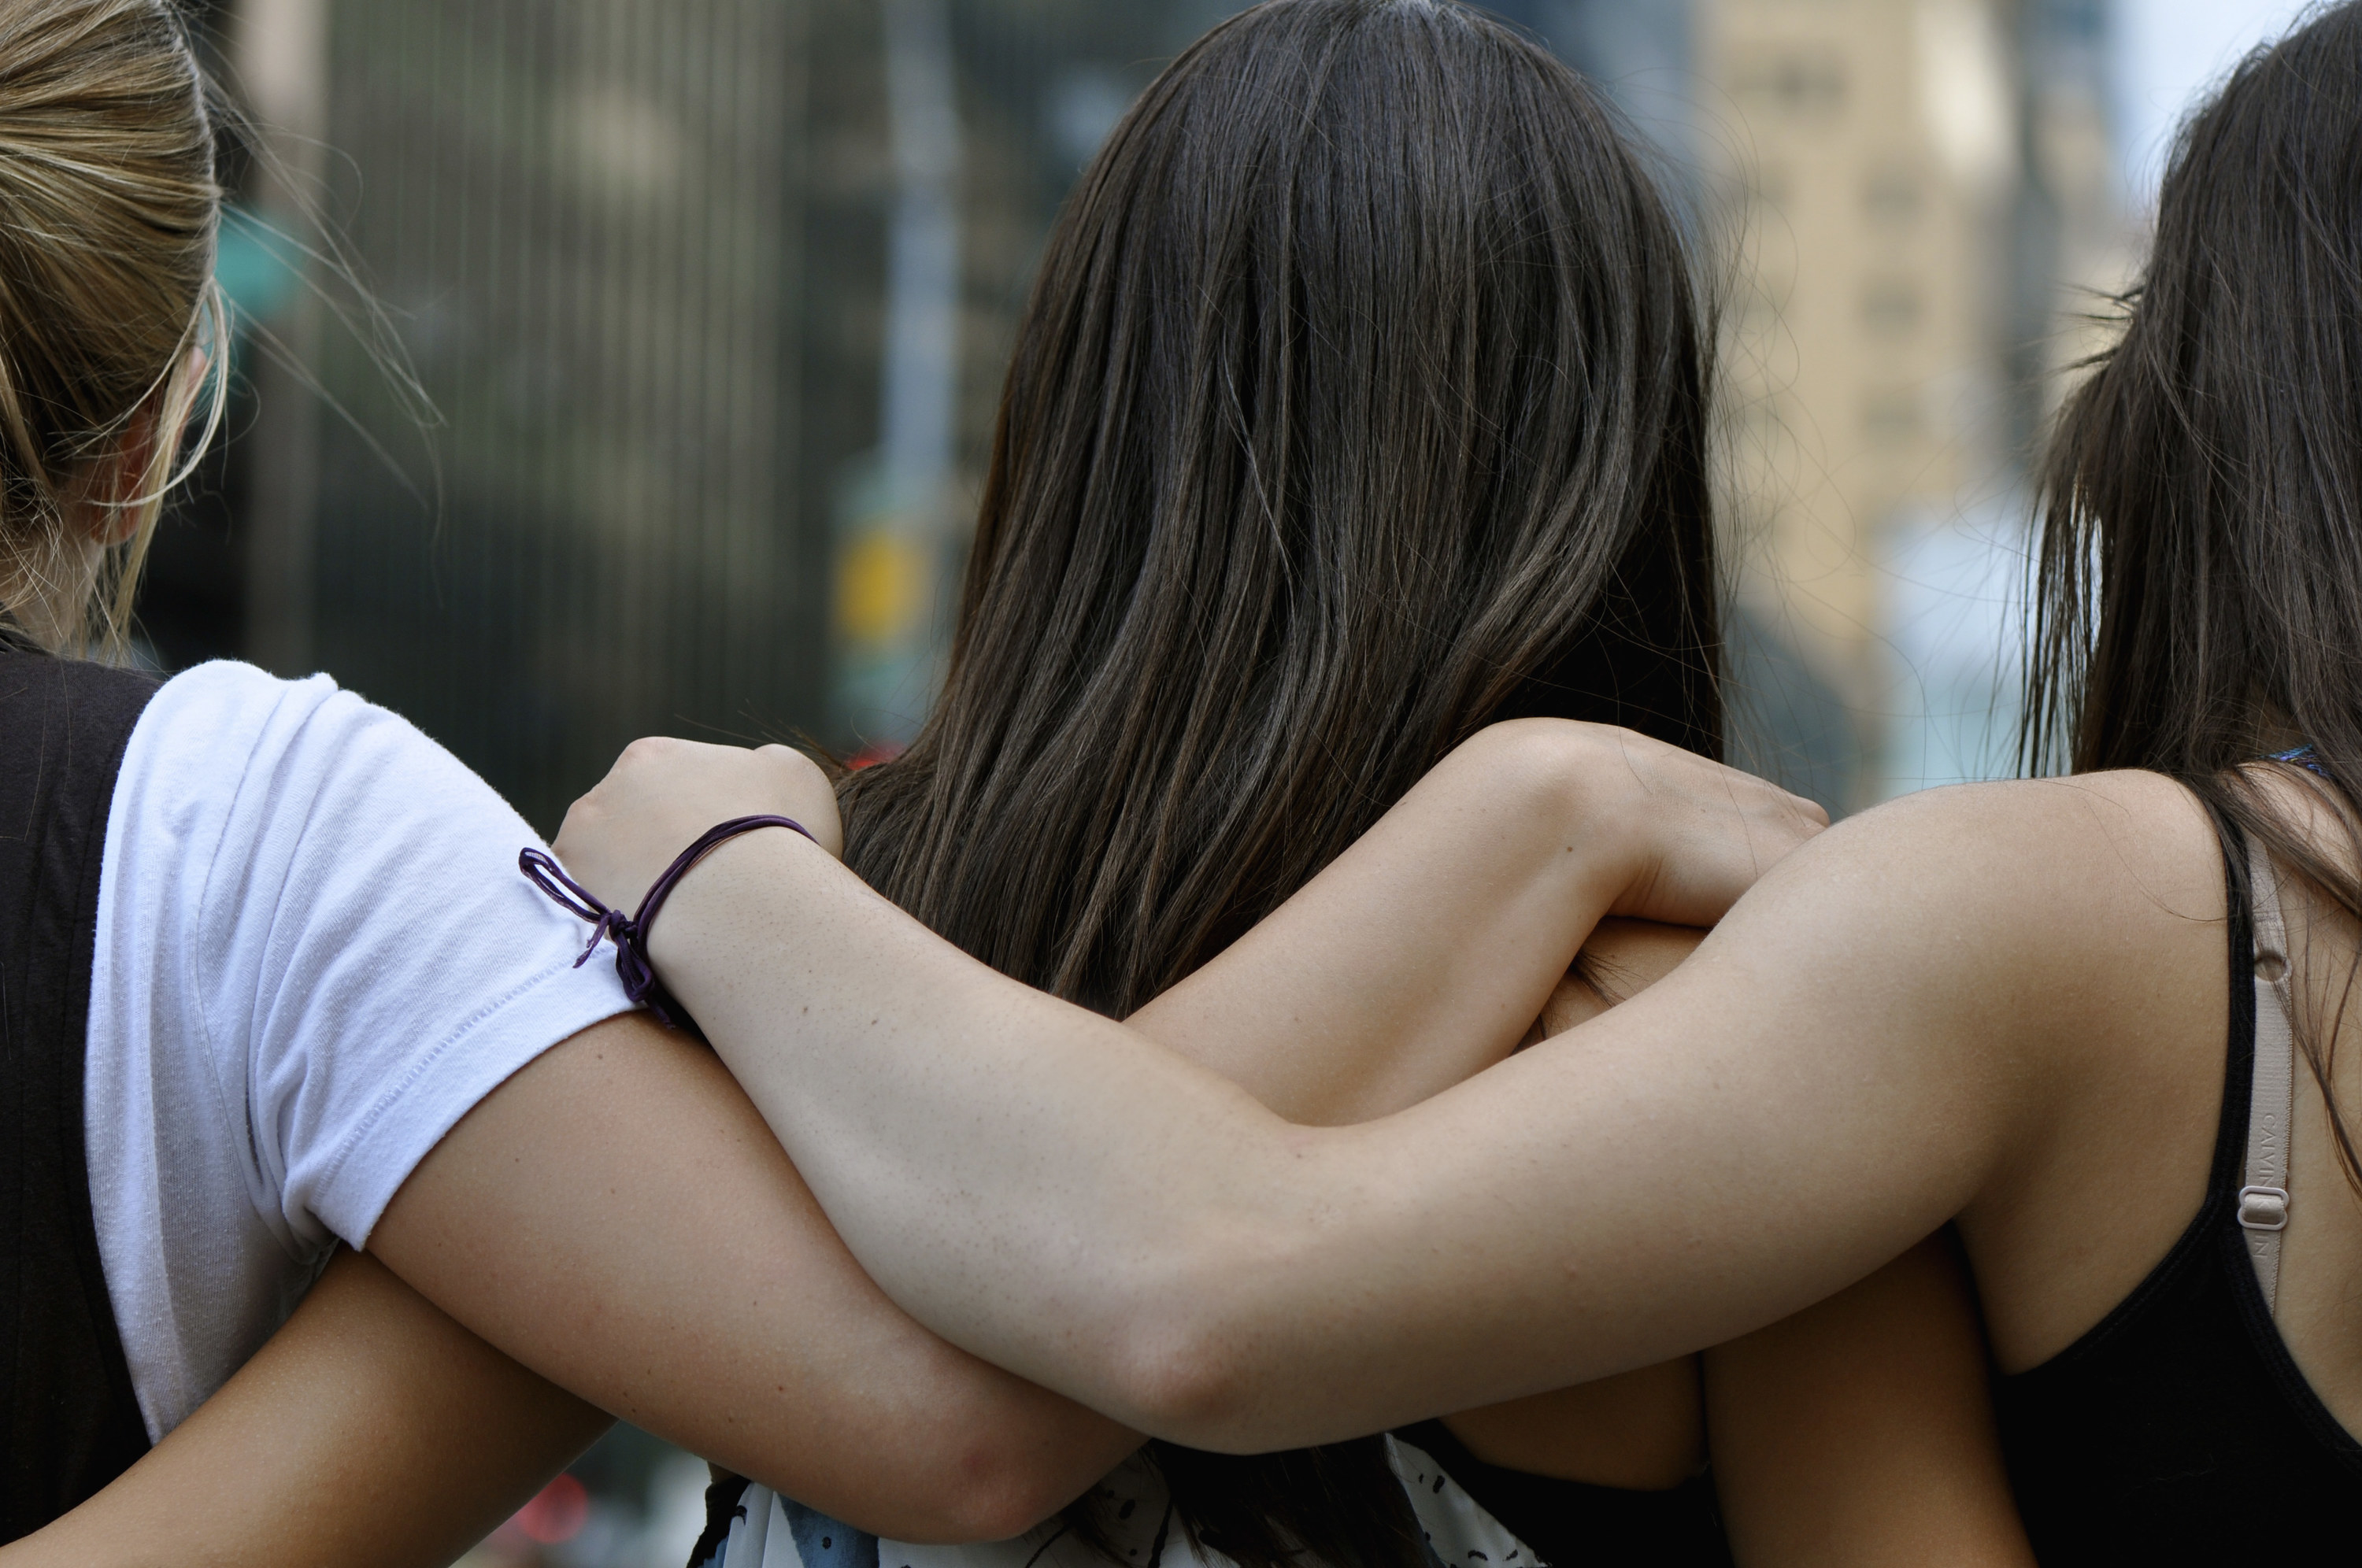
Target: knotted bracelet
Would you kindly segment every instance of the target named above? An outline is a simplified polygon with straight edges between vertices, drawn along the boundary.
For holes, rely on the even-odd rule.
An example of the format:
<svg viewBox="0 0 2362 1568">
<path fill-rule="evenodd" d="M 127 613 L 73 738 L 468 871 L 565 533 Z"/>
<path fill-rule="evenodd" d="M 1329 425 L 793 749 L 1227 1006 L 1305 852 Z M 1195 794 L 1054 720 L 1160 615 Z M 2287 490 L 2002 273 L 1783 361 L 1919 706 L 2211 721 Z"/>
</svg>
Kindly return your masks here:
<svg viewBox="0 0 2362 1568">
<path fill-rule="evenodd" d="M 546 850 L 530 846 L 519 854 L 519 870 L 561 908 L 593 925 L 590 940 L 573 966 L 578 968 L 590 958 L 603 940 L 613 940 L 616 950 L 615 966 L 628 999 L 645 1005 L 658 1020 L 703 1040 L 701 1029 L 658 979 L 647 951 L 647 935 L 654 920 L 681 878 L 704 856 L 728 840 L 763 828 L 787 828 L 818 843 L 799 822 L 781 815 L 754 815 L 728 820 L 710 829 L 682 852 L 653 884 L 635 914 L 610 908 L 569 876 Z"/>
</svg>

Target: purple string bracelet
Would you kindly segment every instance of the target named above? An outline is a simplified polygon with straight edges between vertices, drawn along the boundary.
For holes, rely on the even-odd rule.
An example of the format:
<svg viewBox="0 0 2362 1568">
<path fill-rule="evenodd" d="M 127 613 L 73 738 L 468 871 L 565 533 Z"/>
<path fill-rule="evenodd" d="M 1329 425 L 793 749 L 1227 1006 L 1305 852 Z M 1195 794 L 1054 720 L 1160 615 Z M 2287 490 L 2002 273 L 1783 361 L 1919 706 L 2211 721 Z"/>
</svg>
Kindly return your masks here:
<svg viewBox="0 0 2362 1568">
<path fill-rule="evenodd" d="M 730 839 L 765 828 L 787 828 L 818 843 L 801 823 L 784 816 L 760 815 L 730 819 L 707 831 L 678 856 L 652 886 L 634 915 L 608 906 L 569 877 L 549 853 L 533 846 L 520 852 L 519 867 L 524 875 L 561 908 L 593 925 L 590 940 L 574 964 L 577 968 L 589 960 L 602 941 L 612 939 L 616 947 L 616 969 L 629 1000 L 644 1004 L 662 1022 L 704 1039 L 695 1021 L 658 980 L 647 951 L 647 934 L 652 922 L 679 882 L 700 860 Z"/>
</svg>

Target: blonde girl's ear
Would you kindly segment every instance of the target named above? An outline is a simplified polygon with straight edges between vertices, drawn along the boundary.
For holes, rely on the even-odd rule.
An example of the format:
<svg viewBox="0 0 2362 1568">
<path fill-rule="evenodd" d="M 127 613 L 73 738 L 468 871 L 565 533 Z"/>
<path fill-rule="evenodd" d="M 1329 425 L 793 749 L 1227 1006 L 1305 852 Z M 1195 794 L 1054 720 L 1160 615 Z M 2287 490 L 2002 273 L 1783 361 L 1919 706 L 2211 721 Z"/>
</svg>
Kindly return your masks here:
<svg viewBox="0 0 2362 1568">
<path fill-rule="evenodd" d="M 140 504 L 145 492 L 150 488 L 160 436 L 165 421 L 161 405 L 152 403 L 135 412 L 125 423 L 110 449 L 94 458 L 79 481 L 70 491 L 65 502 L 66 525 L 87 541 L 105 549 L 129 544 L 158 509 Z"/>
<path fill-rule="evenodd" d="M 93 520 L 93 538 L 113 553 L 101 606 L 107 643 L 119 646 L 127 633 L 141 571 L 167 499 L 192 473 L 218 434 L 226 401 L 230 325 L 226 300 L 217 282 L 208 280 L 182 351 L 173 360 L 173 367 L 125 423 L 113 453 L 104 458 L 113 489 Z"/>
</svg>

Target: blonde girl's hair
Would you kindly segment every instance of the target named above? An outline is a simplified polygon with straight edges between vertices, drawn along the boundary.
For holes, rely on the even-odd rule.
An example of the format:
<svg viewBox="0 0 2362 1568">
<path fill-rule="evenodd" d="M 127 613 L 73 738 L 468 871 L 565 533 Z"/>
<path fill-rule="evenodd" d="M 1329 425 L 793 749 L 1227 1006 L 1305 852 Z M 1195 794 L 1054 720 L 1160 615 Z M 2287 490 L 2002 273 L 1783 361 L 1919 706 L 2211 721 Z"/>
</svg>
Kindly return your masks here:
<svg viewBox="0 0 2362 1568">
<path fill-rule="evenodd" d="M 226 310 L 213 273 L 221 202 L 208 87 L 182 19 L 164 0 L 0 0 L 0 597 L 12 616 L 34 600 L 53 606 L 39 637 L 64 652 L 122 651 L 138 578 L 166 496 L 182 476 L 182 439 L 201 404 L 211 403 L 199 451 L 218 423 L 226 356 Z M 113 531 L 122 542 L 94 556 L 73 525 L 75 509 L 94 505 L 129 514 Z M 104 469 L 147 418 L 154 421 L 138 473 L 120 476 Z"/>
</svg>

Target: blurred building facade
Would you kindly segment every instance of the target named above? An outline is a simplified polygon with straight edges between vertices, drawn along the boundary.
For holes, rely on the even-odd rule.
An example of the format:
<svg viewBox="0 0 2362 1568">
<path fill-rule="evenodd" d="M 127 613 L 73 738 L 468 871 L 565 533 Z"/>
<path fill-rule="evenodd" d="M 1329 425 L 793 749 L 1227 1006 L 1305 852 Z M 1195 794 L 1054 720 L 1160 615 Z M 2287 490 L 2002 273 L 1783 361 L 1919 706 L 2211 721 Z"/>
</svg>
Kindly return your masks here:
<svg viewBox="0 0 2362 1568">
<path fill-rule="evenodd" d="M 1921 0 L 1915 4 L 1798 4 L 1794 0 L 1709 0 L 1699 11 L 1702 102 L 1728 107 L 1708 141 L 1734 272 L 1725 347 L 1729 401 L 1726 514 L 1746 613 L 1839 701 L 1848 720 L 1830 752 L 1800 757 L 1813 791 L 1835 807 L 1860 804 L 1885 677 L 1882 536 L 1910 512 L 1946 507 L 1970 472 L 1991 468 L 2003 389 L 1998 338 L 2014 132 L 2000 19 L 1983 0 Z"/>
<path fill-rule="evenodd" d="M 1982 0 L 1924 0 L 1915 5 L 1794 4 L 1794 0 L 1717 0 L 1700 17 L 1705 83 L 1735 111 L 1727 184 L 1740 240 L 1727 354 L 1736 431 L 1731 521 L 1749 570 L 1749 606 L 1780 618 L 1816 668 L 1859 707 L 1871 696 L 1881 615 L 1873 533 L 1904 507 L 1948 503 L 1970 471 L 1992 466 L 2003 388 L 1997 328 L 2004 311 L 2014 126 L 1999 19 Z"/>
<path fill-rule="evenodd" d="M 1916 787 L 2007 773 L 2014 764 L 2015 621 L 2024 584 L 2029 462 L 2067 364 L 2095 348 L 2092 303 L 2067 280 L 2119 281 L 2123 230 L 2111 174 L 2103 0 L 1699 0 L 1695 12 L 1703 157 L 1728 266 L 1725 518 L 1738 577 L 1741 754 L 1840 811 Z"/>
<path fill-rule="evenodd" d="M 294 349 L 304 371 L 276 377 L 259 355 L 248 645 L 282 671 L 321 668 L 420 721 L 545 823 L 633 731 L 769 735 L 811 714 L 826 666 L 825 491 L 806 493 L 807 455 L 843 443 L 837 398 L 806 398 L 807 384 L 856 385 L 869 361 L 801 307 L 839 264 L 862 276 L 860 219 L 811 177 L 809 120 L 851 84 L 811 65 L 843 19 L 828 9 L 746 0 L 253 1 L 278 24 L 235 30 L 238 73 L 260 101 L 270 51 L 292 35 L 313 45 L 308 66 L 320 142 L 292 138 L 291 193 L 263 185 L 255 195 L 287 228 L 290 194 L 318 201 L 385 318 L 383 334 L 319 262 L 265 327 Z M 322 397 L 284 384 L 309 373 Z"/>
<path fill-rule="evenodd" d="M 307 203 L 325 215 L 384 314 L 375 324 L 329 268 L 255 230 L 224 250 L 251 321 L 232 446 L 160 559 L 148 615 L 163 663 L 234 651 L 290 673 L 323 667 L 448 743 L 546 826 L 633 734 L 818 739 L 850 755 L 907 740 L 931 696 L 1007 351 L 1048 223 L 1072 178 L 1156 66 L 1236 5 L 1202 0 L 215 0 L 212 32 L 274 156 L 238 173 L 245 204 L 299 237 Z M 2054 279 L 2106 276 L 2122 236 L 2108 160 L 2104 0 L 1505 0 L 1496 8 L 1603 83 L 1646 134 L 1696 221 L 1726 304 L 1726 515 L 1736 580 L 1737 755 L 1843 810 L 1909 784 L 1986 770 L 1998 737 L 1930 736 L 1922 710 L 1988 701 L 1929 666 L 2002 635 L 1993 613 L 1925 603 L 1919 577 L 1985 570 L 2023 508 L 2025 458 L 2058 365 L 2089 347 Z M 1922 646 L 1948 613 L 1966 629 Z"/>
<path fill-rule="evenodd" d="M 234 171 L 248 222 L 225 238 L 224 273 L 247 317 L 234 438 L 165 545 L 145 609 L 160 663 L 235 652 L 288 674 L 325 668 L 447 743 L 546 827 L 629 737 L 659 731 L 717 739 L 811 737 L 849 753 L 906 740 L 930 697 L 1002 365 L 1044 231 L 1067 184 L 1158 62 L 1233 6 L 1006 0 L 233 0 L 206 13 L 216 57 L 259 123 L 263 158 Z"/>
</svg>

